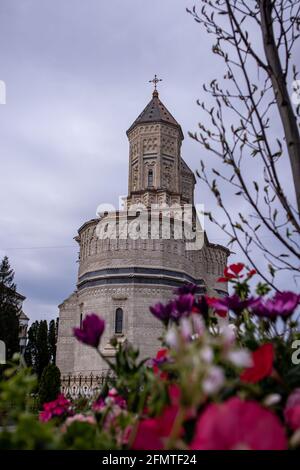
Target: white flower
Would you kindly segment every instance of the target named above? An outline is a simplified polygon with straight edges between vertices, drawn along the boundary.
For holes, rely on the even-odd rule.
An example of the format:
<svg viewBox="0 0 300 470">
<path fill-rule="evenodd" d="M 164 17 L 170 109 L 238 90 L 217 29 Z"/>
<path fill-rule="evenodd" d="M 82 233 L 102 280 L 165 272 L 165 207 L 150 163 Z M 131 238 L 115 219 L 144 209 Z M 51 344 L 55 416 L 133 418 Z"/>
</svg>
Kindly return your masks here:
<svg viewBox="0 0 300 470">
<path fill-rule="evenodd" d="M 165 337 L 166 344 L 170 347 L 176 349 L 178 348 L 179 344 L 177 331 L 175 327 L 176 326 L 171 326 L 167 331 Z"/>
<path fill-rule="evenodd" d="M 193 314 L 191 318 L 192 320 L 193 330 L 196 334 L 202 336 L 205 330 L 205 325 L 203 319 L 200 315 L 196 314 Z"/>
<path fill-rule="evenodd" d="M 234 325 L 226 324 L 222 326 L 220 330 L 220 333 L 222 337 L 223 343 L 225 347 L 229 347 L 234 344 L 236 338 L 235 327 Z"/>
<path fill-rule="evenodd" d="M 240 350 L 235 350 L 229 351 L 226 355 L 227 360 L 231 362 L 234 366 L 239 367 L 245 368 L 246 367 L 250 367 L 254 364 L 253 363 L 251 355 L 248 350 L 242 349 L 238 349 Z"/>
<path fill-rule="evenodd" d="M 223 385 L 224 383 L 224 374 L 222 368 L 221 368 L 217 366 L 212 366 L 209 370 L 207 375 L 202 384 L 203 391 L 208 395 L 212 395 L 218 392 Z"/>
<path fill-rule="evenodd" d="M 201 350 L 200 352 L 200 356 L 203 361 L 209 364 L 212 363 L 213 359 L 213 352 L 212 348 L 208 346 L 204 346 Z"/>
<path fill-rule="evenodd" d="M 182 336 L 185 340 L 190 340 L 192 335 L 192 326 L 190 320 L 187 318 L 183 318 L 180 323 L 180 329 Z"/>
<path fill-rule="evenodd" d="M 263 402 L 265 406 L 270 407 L 280 402 L 281 400 L 281 395 L 279 394 L 274 393 L 266 396 Z"/>
<path fill-rule="evenodd" d="M 299 429 L 295 431 L 295 432 L 292 436 L 290 440 L 290 444 L 293 449 L 298 447 L 300 443 L 300 429 Z"/>
</svg>

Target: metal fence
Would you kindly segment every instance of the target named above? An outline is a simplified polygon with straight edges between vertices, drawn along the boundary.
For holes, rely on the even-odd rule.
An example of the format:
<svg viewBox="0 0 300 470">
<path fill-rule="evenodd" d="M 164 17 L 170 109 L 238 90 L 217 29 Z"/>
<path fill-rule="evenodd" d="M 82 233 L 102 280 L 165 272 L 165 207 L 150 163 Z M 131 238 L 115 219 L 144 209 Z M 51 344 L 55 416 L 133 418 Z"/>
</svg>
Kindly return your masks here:
<svg viewBox="0 0 300 470">
<path fill-rule="evenodd" d="M 107 371 L 103 371 L 100 375 L 95 375 L 91 373 L 90 375 L 66 375 L 61 377 L 61 391 L 65 396 L 73 398 L 73 399 L 81 397 L 93 397 L 100 393 L 103 386 L 107 381 L 114 383 L 114 377 L 108 369 Z"/>
</svg>

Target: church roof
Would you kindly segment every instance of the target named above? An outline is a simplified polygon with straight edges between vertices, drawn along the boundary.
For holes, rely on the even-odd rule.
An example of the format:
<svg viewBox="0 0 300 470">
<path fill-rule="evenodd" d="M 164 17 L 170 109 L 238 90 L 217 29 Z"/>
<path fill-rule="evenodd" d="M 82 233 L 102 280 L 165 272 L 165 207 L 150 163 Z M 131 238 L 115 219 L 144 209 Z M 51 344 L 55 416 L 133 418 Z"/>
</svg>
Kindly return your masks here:
<svg viewBox="0 0 300 470">
<path fill-rule="evenodd" d="M 25 314 L 23 310 L 22 309 L 19 315 L 19 319 L 26 320 L 30 321 L 29 320 L 29 317 Z"/>
<path fill-rule="evenodd" d="M 197 181 L 196 180 L 194 173 L 183 159 L 181 156 L 181 167 L 182 171 L 188 173 L 192 176 L 194 183 L 195 185 Z"/>
<path fill-rule="evenodd" d="M 182 138 L 183 140 L 183 133 L 181 127 L 172 115 L 164 105 L 159 98 L 157 90 L 154 90 L 152 99 L 147 105 L 142 112 L 129 128 L 127 134 L 136 126 L 140 124 L 149 123 L 161 123 L 161 122 L 175 126 L 180 130 Z"/>
</svg>

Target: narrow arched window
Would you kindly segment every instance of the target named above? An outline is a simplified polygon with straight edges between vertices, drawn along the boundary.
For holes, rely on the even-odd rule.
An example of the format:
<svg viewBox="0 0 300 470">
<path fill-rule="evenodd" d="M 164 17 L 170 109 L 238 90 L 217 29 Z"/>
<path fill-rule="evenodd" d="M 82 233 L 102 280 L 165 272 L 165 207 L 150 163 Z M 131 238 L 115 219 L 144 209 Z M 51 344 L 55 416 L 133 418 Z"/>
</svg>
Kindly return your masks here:
<svg viewBox="0 0 300 470">
<path fill-rule="evenodd" d="M 148 172 L 148 187 L 152 187 L 153 185 L 153 171 L 151 168 Z"/>
<path fill-rule="evenodd" d="M 118 308 L 116 309 L 115 318 L 115 333 L 118 334 L 122 334 L 123 330 L 123 312 L 122 308 Z"/>
</svg>

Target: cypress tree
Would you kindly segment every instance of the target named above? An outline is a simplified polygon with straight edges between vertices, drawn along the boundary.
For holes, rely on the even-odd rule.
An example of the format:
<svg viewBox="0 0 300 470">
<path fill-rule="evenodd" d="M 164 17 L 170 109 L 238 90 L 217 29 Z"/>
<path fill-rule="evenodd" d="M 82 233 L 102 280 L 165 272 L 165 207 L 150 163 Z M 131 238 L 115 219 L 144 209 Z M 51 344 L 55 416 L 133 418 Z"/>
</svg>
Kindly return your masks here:
<svg viewBox="0 0 300 470">
<path fill-rule="evenodd" d="M 37 335 L 39 327 L 39 322 L 35 321 L 30 327 L 27 334 L 28 338 L 24 356 L 25 357 L 25 361 L 28 367 L 32 367 L 33 371 L 37 373 L 38 354 L 37 345 Z"/>
<path fill-rule="evenodd" d="M 40 378 L 44 369 L 50 362 L 50 357 L 48 343 L 48 325 L 46 320 L 40 321 L 37 333 L 37 357 L 36 372 L 39 378 Z"/>
<path fill-rule="evenodd" d="M 52 401 L 56 399 L 60 392 L 60 388 L 61 384 L 60 379 L 60 372 L 57 366 L 53 364 L 48 364 L 44 369 L 40 380 L 39 391 L 39 400 L 40 406 L 47 402 Z"/>
<path fill-rule="evenodd" d="M 50 359 L 53 364 L 55 364 L 56 360 L 56 354 L 57 334 L 57 320 L 51 320 L 49 324 L 48 341 L 49 349 Z"/>
</svg>

